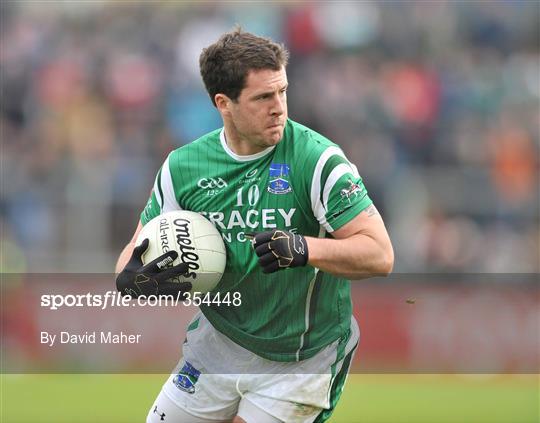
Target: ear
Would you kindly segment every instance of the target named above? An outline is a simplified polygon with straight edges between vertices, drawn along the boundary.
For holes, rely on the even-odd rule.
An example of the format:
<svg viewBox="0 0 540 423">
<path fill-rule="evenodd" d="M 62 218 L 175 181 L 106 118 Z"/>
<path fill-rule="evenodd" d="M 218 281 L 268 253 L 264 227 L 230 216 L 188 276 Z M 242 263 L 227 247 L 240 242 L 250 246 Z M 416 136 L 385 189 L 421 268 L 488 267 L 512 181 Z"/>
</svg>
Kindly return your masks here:
<svg viewBox="0 0 540 423">
<path fill-rule="evenodd" d="M 222 114 L 227 114 L 229 111 L 229 109 L 231 101 L 225 94 L 217 93 L 214 98 L 218 111 Z"/>
</svg>

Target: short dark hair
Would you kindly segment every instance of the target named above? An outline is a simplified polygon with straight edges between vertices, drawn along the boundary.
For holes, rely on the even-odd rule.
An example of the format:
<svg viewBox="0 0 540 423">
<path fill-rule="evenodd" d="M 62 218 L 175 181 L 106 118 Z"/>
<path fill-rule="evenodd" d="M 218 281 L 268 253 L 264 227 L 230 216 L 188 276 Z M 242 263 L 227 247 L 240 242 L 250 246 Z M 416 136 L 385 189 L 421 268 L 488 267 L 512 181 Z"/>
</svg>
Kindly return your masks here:
<svg viewBox="0 0 540 423">
<path fill-rule="evenodd" d="M 250 70 L 269 69 L 277 71 L 287 65 L 289 54 L 283 44 L 274 43 L 271 39 L 257 36 L 248 32 L 244 32 L 240 27 L 236 27 L 233 31 L 223 34 L 218 41 L 204 49 L 199 57 L 200 72 L 207 91 L 215 107 L 215 94 L 222 93 L 236 102 L 245 84 L 247 75 Z"/>
</svg>

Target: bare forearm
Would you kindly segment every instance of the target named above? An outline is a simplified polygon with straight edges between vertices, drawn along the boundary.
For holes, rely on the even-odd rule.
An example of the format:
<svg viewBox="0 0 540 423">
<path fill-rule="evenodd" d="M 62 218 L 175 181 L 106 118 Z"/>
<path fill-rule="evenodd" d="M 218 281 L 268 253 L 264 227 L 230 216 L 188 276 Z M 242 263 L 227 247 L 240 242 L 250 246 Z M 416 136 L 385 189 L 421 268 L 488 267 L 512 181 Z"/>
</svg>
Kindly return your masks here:
<svg viewBox="0 0 540 423">
<path fill-rule="evenodd" d="M 142 225 L 140 221 L 132 238 L 128 244 L 124 248 L 120 254 L 115 267 L 115 273 L 119 273 L 123 270 L 130 258 L 134 248 L 135 248 L 138 235 L 142 229 Z"/>
<path fill-rule="evenodd" d="M 115 267 L 115 273 L 119 273 L 123 270 L 130 258 L 132 253 L 135 246 L 134 242 L 129 242 L 124 248 L 120 254 Z"/>
<path fill-rule="evenodd" d="M 393 252 L 391 246 L 379 243 L 369 236 L 362 234 L 357 234 L 345 239 L 327 239 L 306 237 L 309 254 L 309 264 L 326 272 L 351 279 L 361 279 L 377 275 L 381 275 L 385 276 L 391 272 L 393 264 Z"/>
</svg>

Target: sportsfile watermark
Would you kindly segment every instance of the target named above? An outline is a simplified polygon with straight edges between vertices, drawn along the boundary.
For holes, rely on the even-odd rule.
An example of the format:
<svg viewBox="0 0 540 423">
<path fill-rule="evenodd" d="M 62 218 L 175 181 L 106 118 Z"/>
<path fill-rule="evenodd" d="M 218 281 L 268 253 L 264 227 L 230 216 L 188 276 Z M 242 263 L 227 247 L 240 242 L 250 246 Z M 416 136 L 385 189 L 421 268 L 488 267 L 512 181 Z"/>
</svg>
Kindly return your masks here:
<svg viewBox="0 0 540 423">
<path fill-rule="evenodd" d="M 241 292 L 213 293 L 188 292 L 184 293 L 178 292 L 176 296 L 172 295 L 152 295 L 144 297 L 139 297 L 123 296 L 117 291 L 108 291 L 102 294 L 95 294 L 88 292 L 84 294 L 41 294 L 40 306 L 54 311 L 62 308 L 83 307 L 99 308 L 103 310 L 113 307 L 149 307 L 176 306 L 180 305 L 189 306 L 212 305 L 223 306 L 232 306 L 237 307 L 242 305 Z"/>
<path fill-rule="evenodd" d="M 328 296 L 323 281 L 317 282 L 302 306 L 293 306 L 290 301 L 292 290 L 298 288 L 298 284 L 270 284 L 271 292 L 248 298 L 247 291 L 234 287 L 228 295 L 224 291 L 183 296 L 129 298 L 114 289 L 114 274 L 5 274 L 1 276 L 3 373 L 168 373 L 183 353 L 184 342 L 205 338 L 209 321 L 217 331 L 228 329 L 218 325 L 226 318 L 240 327 L 252 330 L 258 351 L 273 357 L 288 353 L 285 359 L 322 361 L 320 357 L 302 353 L 320 345 L 318 335 L 325 335 L 336 326 L 325 317 L 339 307 L 338 300 Z M 353 373 L 382 373 L 537 374 L 540 368 L 538 353 L 540 346 L 540 280 L 537 274 L 395 274 L 385 279 L 379 278 L 350 283 L 353 315 L 362 333 L 351 367 Z M 241 350 L 228 351 L 212 343 L 218 356 L 209 363 L 226 365 L 213 370 L 205 364 L 208 372 L 238 372 L 229 362 L 246 362 Z M 249 369 L 244 372 L 290 373 L 289 361 L 278 361 L 275 369 Z M 267 319 L 254 320 L 259 307 L 272 300 L 275 307 Z M 320 370 L 302 367 L 299 371 L 312 373 Z M 346 338 L 338 338 L 337 342 L 345 342 Z M 265 338 L 263 332 L 271 334 Z"/>
</svg>

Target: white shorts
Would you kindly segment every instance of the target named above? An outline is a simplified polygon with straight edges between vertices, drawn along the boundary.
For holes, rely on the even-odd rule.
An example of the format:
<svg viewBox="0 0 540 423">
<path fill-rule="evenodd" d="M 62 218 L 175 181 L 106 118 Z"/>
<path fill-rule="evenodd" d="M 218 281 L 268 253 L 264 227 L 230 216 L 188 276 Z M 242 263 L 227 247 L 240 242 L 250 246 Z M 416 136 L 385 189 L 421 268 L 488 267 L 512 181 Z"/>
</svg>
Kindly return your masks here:
<svg viewBox="0 0 540 423">
<path fill-rule="evenodd" d="M 198 312 L 188 327 L 187 338 L 183 346 L 183 356 L 174 372 L 165 383 L 158 399 L 151 408 L 149 418 L 156 406 L 160 409 L 159 398 L 165 397 L 191 416 L 211 421 L 229 421 L 237 414 L 249 423 L 257 423 L 263 419 L 248 415 L 253 404 L 265 414 L 274 417 L 274 421 L 301 422 L 325 421 L 324 413 L 330 414 L 341 393 L 349 367 L 359 339 L 359 330 L 355 319 L 351 318 L 351 334 L 346 343 L 337 341 L 327 346 L 312 358 L 298 362 L 278 362 L 267 360 L 238 345 L 216 330 L 202 314 Z M 170 423 L 176 420 L 165 419 Z"/>
</svg>

